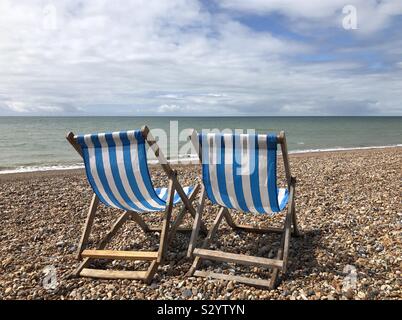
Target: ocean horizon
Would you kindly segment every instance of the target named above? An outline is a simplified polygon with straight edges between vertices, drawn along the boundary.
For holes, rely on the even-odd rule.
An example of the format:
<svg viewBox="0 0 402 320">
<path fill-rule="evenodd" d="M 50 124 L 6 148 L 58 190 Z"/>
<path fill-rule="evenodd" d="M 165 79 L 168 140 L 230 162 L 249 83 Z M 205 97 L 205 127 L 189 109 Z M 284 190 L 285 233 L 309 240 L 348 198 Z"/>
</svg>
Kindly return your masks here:
<svg viewBox="0 0 402 320">
<path fill-rule="evenodd" d="M 284 130 L 287 135 L 288 148 L 290 153 L 296 153 L 393 147 L 402 146 L 402 116 L 364 116 L 306 116 L 284 117 L 279 116 L 267 117 L 248 116 L 244 117 L 234 116 L 226 117 L 196 117 L 138 116 L 134 117 L 116 116 L 75 116 L 71 117 L 37 116 L 22 117 L 14 116 L 0 117 L 0 174 L 7 173 L 71 169 L 83 167 L 82 161 L 65 139 L 67 132 L 71 131 L 77 134 L 139 129 L 146 124 L 153 130 L 160 129 L 167 133 L 167 145 L 161 145 L 171 162 L 186 161 L 195 157 L 187 152 L 172 156 L 171 150 L 179 150 L 186 143 L 187 129 L 193 128 L 199 131 L 203 129 L 222 129 L 254 130 L 258 133 L 277 132 Z M 179 135 L 179 139 L 172 139 L 175 129 Z M 149 162 L 154 162 L 149 152 Z"/>
</svg>

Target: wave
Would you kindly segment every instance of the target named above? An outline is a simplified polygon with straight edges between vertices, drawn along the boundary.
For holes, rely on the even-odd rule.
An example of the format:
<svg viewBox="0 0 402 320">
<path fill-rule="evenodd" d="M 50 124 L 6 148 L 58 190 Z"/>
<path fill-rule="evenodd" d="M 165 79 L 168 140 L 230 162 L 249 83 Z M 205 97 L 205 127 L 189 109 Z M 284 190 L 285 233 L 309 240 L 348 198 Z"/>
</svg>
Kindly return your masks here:
<svg viewBox="0 0 402 320">
<path fill-rule="evenodd" d="M 42 165 L 32 166 L 20 166 L 16 168 L 12 168 L 3 170 L 0 169 L 0 174 L 19 173 L 37 172 L 42 171 L 56 171 L 65 170 L 80 169 L 84 168 L 84 164 L 75 164 L 73 165 L 46 165 L 40 166 Z"/>
<path fill-rule="evenodd" d="M 309 149 L 305 149 L 295 150 L 289 151 L 289 154 L 313 153 L 318 152 L 326 152 L 343 151 L 364 150 L 374 149 L 378 149 L 393 148 L 402 147 L 402 144 L 397 144 L 393 145 L 377 146 L 355 147 L 339 147 L 327 148 Z"/>
<path fill-rule="evenodd" d="M 21 166 L 14 168 L 9 167 L 5 169 L 0 169 L 0 174 L 21 173 L 35 172 L 48 171 L 55 171 L 66 170 L 81 169 L 85 168 L 83 164 L 61 164 L 59 165 L 47 165 L 25 166 Z M 394 145 L 377 146 L 355 147 L 337 147 L 329 148 L 307 149 L 298 149 L 290 151 L 289 150 L 289 154 L 295 154 L 310 153 L 323 152 L 346 151 L 361 150 L 378 149 L 393 148 L 402 147 L 402 144 L 396 144 Z M 169 159 L 167 163 L 174 164 L 195 164 L 199 163 L 198 156 L 194 154 L 185 154 L 187 155 L 182 155 L 177 159 Z M 151 165 L 157 164 L 159 162 L 155 159 L 151 159 L 147 162 Z"/>
</svg>

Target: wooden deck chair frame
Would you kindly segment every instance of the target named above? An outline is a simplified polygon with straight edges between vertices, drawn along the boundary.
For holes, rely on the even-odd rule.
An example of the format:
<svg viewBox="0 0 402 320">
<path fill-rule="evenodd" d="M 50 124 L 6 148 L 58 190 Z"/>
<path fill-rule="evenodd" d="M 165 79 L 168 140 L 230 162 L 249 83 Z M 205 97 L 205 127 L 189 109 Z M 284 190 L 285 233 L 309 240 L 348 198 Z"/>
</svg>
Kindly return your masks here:
<svg viewBox="0 0 402 320">
<path fill-rule="evenodd" d="M 200 198 L 189 246 L 187 254 L 188 257 L 194 257 L 192 265 L 186 276 L 195 276 L 240 282 L 252 286 L 274 289 L 278 283 L 278 278 L 280 270 L 285 275 L 288 262 L 288 256 L 290 237 L 291 235 L 298 236 L 300 235 L 297 225 L 295 206 L 295 196 L 296 178 L 291 175 L 285 134 L 282 130 L 277 137 L 277 144 L 280 144 L 286 177 L 287 185 L 289 192 L 289 199 L 287 211 L 283 226 L 282 228 L 269 227 L 263 228 L 256 227 L 249 225 L 237 224 L 232 217 L 228 208 L 222 206 L 217 215 L 209 231 L 207 236 L 202 243 L 200 248 L 196 248 L 195 246 L 202 220 L 202 214 L 207 194 L 204 185 L 202 185 Z M 211 250 L 207 249 L 214 237 L 223 218 L 233 230 L 257 233 L 277 233 L 281 234 L 281 242 L 275 259 L 271 259 L 240 254 L 236 254 L 215 250 Z M 269 280 L 244 277 L 206 271 L 196 270 L 201 266 L 202 259 L 211 260 L 248 265 L 259 267 L 265 267 L 273 269 Z M 202 164 L 202 156 L 201 147 L 196 143 L 195 147 L 198 149 L 198 155 Z M 198 141 L 195 130 L 190 138 L 193 142 Z"/>
<path fill-rule="evenodd" d="M 100 200 L 94 192 L 77 251 L 77 259 L 83 262 L 74 270 L 71 276 L 79 276 L 110 279 L 126 279 L 141 280 L 146 283 L 150 283 L 159 265 L 163 264 L 167 249 L 175 234 L 178 231 L 184 232 L 193 230 L 190 228 L 183 228 L 179 226 L 188 212 L 194 219 L 196 215 L 196 211 L 192 205 L 193 202 L 200 189 L 200 185 L 196 185 L 193 191 L 187 197 L 177 178 L 177 172 L 170 167 L 147 126 L 141 127 L 141 132 L 145 140 L 152 149 L 159 163 L 168 177 L 169 182 L 166 208 L 164 213 L 162 225 L 158 227 L 149 226 L 137 212 L 131 211 L 126 211 L 122 213 L 114 223 L 109 231 L 100 241 L 95 250 L 86 249 L 94 221 L 95 216 Z M 149 251 L 131 251 L 105 250 L 106 246 L 121 227 L 128 219 L 134 220 L 141 228 L 145 232 L 160 232 L 160 238 L 159 250 L 157 252 Z M 95 259 L 124 260 L 151 261 L 150 266 L 146 271 L 125 271 L 94 269 L 88 268 L 90 262 Z M 173 197 L 176 190 L 182 201 L 182 207 L 174 221 L 170 224 L 173 206 Z M 66 138 L 82 158 L 83 154 L 81 148 L 74 133 L 69 132 Z M 204 233 L 208 233 L 206 228 L 203 224 L 201 227 Z"/>
</svg>

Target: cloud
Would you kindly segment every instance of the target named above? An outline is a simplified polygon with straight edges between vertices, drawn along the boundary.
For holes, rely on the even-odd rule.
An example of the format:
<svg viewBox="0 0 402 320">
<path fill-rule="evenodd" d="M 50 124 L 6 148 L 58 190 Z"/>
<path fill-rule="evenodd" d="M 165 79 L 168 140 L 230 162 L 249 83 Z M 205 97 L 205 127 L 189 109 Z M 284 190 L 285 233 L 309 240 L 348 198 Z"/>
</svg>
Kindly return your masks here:
<svg viewBox="0 0 402 320">
<path fill-rule="evenodd" d="M 23 102 L 13 101 L 6 101 L 3 107 L 12 111 L 19 113 L 43 112 L 50 113 L 57 113 L 63 111 L 63 108 L 59 106 L 44 106 L 40 105 L 33 107 L 27 105 Z"/>
<path fill-rule="evenodd" d="M 224 0 L 217 2 L 224 8 L 243 13 L 246 12 L 261 15 L 272 13 L 278 13 L 289 18 L 290 22 L 300 27 L 308 28 L 322 28 L 329 25 L 341 28 L 343 19 L 347 13 L 343 13 L 343 8 L 349 4 L 356 8 L 358 27 L 358 32 L 366 35 L 372 32 L 379 31 L 388 26 L 391 21 L 394 17 L 402 15 L 402 2 L 399 0 L 387 0 L 383 1 L 371 0 L 355 0 L 350 2 L 343 0 L 320 1 L 314 0 L 300 0 L 296 1 L 290 0 L 251 0 L 247 1 L 237 0 Z"/>
<path fill-rule="evenodd" d="M 180 112 L 180 110 L 183 108 L 177 105 L 171 104 L 173 105 L 164 104 L 160 106 L 159 106 L 157 110 L 157 112 L 161 113 L 165 113 Z"/>
<path fill-rule="evenodd" d="M 0 114 L 121 115 L 147 115 L 162 114 L 183 115 L 338 114 L 340 104 L 348 105 L 341 111 L 346 114 L 402 114 L 400 103 L 402 80 L 400 61 L 402 46 L 395 18 L 400 11 L 398 1 L 355 1 L 362 18 L 368 17 L 379 36 L 366 32 L 364 19 L 359 24 L 359 32 L 347 32 L 339 27 L 339 19 L 344 2 L 338 1 L 254 1 L 230 1 L 216 2 L 220 9 L 212 9 L 202 1 L 180 0 L 162 1 L 150 0 L 132 1 L 24 0 L 19 1 L 3 0 L 0 5 Z M 262 29 L 244 21 L 245 16 L 256 22 L 258 17 L 262 17 Z M 277 22 L 282 29 L 274 28 L 272 15 L 279 12 L 282 16 Z M 375 108 L 360 107 L 372 101 L 378 102 Z M 387 35 L 393 41 L 387 41 L 380 32 L 394 30 Z M 293 31 L 302 37 L 293 37 Z"/>
</svg>

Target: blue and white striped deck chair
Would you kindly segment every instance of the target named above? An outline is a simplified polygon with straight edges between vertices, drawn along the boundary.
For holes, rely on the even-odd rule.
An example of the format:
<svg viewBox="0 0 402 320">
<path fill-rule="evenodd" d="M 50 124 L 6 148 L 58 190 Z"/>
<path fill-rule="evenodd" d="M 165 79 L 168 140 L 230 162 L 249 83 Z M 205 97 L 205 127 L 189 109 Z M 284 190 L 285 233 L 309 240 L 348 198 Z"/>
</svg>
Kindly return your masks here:
<svg viewBox="0 0 402 320">
<path fill-rule="evenodd" d="M 287 150 L 285 133 L 264 135 L 234 134 L 218 134 L 214 133 L 198 134 L 194 131 L 191 137 L 194 146 L 198 151 L 202 165 L 202 178 L 203 184 L 200 203 L 203 204 L 207 197 L 212 203 L 221 207 L 212 227 L 201 248 L 194 248 L 203 207 L 201 204 L 198 208 L 196 219 L 188 251 L 188 256 L 195 256 L 194 261 L 188 275 L 234 280 L 251 285 L 273 288 L 276 286 L 279 269 L 285 274 L 286 270 L 289 242 L 289 237 L 292 232 L 292 224 L 294 236 L 298 234 L 294 203 L 295 178 L 291 176 Z M 237 230 L 260 233 L 276 232 L 282 234 L 282 240 L 276 259 L 271 259 L 230 253 L 206 249 L 215 234 L 223 217 L 230 227 Z M 253 279 L 249 278 L 202 271 L 197 270 L 202 259 L 214 260 L 272 268 L 271 280 Z M 238 224 L 234 222 L 229 210 L 270 216 L 280 213 L 288 205 L 283 228 L 264 228 Z M 287 188 L 277 188 L 277 144 L 281 145 L 282 154 L 287 182 Z"/>
<path fill-rule="evenodd" d="M 195 218 L 195 210 L 191 204 L 199 190 L 199 186 L 191 186 L 182 188 L 177 179 L 176 173 L 169 165 L 146 126 L 140 130 L 81 135 L 76 136 L 71 132 L 67 135 L 67 139 L 82 157 L 84 161 L 87 178 L 94 194 L 78 249 L 78 259 L 85 258 L 73 274 L 77 275 L 103 278 L 121 278 L 138 279 L 149 282 L 163 260 L 167 246 L 176 230 L 191 231 L 191 229 L 178 229 L 187 211 Z M 104 250 L 106 244 L 124 221 L 131 217 L 145 232 L 156 231 L 160 232 L 160 245 L 158 252 Z M 86 248 L 99 201 L 109 207 L 123 210 L 124 212 L 117 220 L 112 229 L 100 243 L 97 250 L 90 250 Z M 123 271 L 99 270 L 86 268 L 91 259 L 147 260 L 151 262 L 149 269 L 145 271 Z M 162 188 L 154 188 L 148 168 L 146 149 L 146 143 L 151 147 L 169 180 L 169 186 Z M 149 227 L 138 213 L 154 212 L 165 211 L 162 227 Z M 170 222 L 173 205 L 183 202 L 183 207 L 172 224 Z"/>
</svg>

